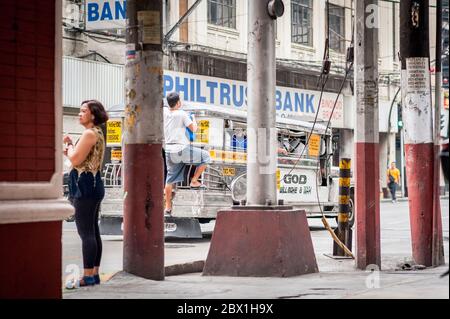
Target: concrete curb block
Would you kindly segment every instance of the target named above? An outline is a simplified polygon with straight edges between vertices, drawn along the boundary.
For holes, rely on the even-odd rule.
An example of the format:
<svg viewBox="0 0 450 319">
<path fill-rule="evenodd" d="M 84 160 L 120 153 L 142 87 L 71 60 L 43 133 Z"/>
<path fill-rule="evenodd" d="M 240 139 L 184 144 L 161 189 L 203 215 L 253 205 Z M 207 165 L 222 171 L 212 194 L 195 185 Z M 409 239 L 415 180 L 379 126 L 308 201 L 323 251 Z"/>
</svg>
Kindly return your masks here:
<svg viewBox="0 0 450 319">
<path fill-rule="evenodd" d="M 173 276 L 190 273 L 194 273 L 203 272 L 204 264 L 205 266 L 205 262 L 206 261 L 202 260 L 200 261 L 196 261 L 187 263 L 171 265 L 165 267 L 165 276 Z"/>
</svg>

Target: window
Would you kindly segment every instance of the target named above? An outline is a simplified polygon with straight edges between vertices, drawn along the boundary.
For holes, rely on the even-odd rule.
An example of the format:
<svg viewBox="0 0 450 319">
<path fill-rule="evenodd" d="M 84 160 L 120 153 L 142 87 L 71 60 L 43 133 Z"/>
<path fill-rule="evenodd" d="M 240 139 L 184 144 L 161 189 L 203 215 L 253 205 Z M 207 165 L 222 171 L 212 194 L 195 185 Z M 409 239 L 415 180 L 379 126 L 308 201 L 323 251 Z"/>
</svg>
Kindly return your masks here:
<svg viewBox="0 0 450 319">
<path fill-rule="evenodd" d="M 301 44 L 312 46 L 312 0 L 291 0 L 291 23 L 292 27 L 291 34 L 291 42 Z"/>
<path fill-rule="evenodd" d="M 330 18 L 329 16 L 330 30 L 330 48 L 340 53 L 345 53 L 345 8 L 338 6 L 330 4 L 329 9 Z"/>
<path fill-rule="evenodd" d="M 208 0 L 208 23 L 220 26 L 236 29 L 236 0 Z"/>
</svg>

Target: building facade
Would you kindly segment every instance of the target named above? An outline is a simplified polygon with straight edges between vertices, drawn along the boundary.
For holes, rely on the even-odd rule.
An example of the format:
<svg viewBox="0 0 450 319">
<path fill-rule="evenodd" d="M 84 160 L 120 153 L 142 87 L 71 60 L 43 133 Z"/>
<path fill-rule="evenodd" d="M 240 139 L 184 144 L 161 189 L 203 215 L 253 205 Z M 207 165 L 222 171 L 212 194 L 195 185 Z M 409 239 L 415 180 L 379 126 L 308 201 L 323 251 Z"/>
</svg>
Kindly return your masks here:
<svg viewBox="0 0 450 319">
<path fill-rule="evenodd" d="M 203 103 L 234 108 L 240 108 L 240 85 L 246 81 L 247 25 L 247 0 L 163 0 L 165 7 L 163 18 L 164 34 L 171 34 L 165 40 L 165 91 L 179 90 L 185 103 Z M 285 0 L 285 13 L 276 23 L 277 87 L 277 103 L 274 107 L 283 116 L 290 116 L 313 121 L 316 111 L 320 122 L 327 122 L 345 75 L 346 53 L 352 42 L 355 0 L 331 0 L 328 7 L 326 0 Z M 116 69 L 125 63 L 124 22 L 119 15 L 117 22 L 118 27 L 106 30 L 91 28 L 96 23 L 102 19 L 101 12 L 109 12 L 104 8 L 89 8 L 90 0 L 80 1 L 66 1 L 64 36 L 64 53 L 68 62 L 64 89 L 65 131 L 77 134 L 75 115 L 78 101 L 94 97 L 107 102 L 107 107 L 124 102 L 124 96 L 116 93 L 120 89 L 120 75 L 111 76 L 106 69 Z M 399 44 L 399 4 L 392 1 L 379 1 L 379 6 L 374 9 L 374 22 L 380 31 L 379 61 L 380 189 L 384 188 L 387 197 L 385 171 L 391 161 L 400 162 L 399 167 L 403 166 L 401 154 L 397 153 L 396 137 L 398 133 L 398 109 L 400 81 Z M 353 71 L 351 71 L 338 100 L 331 123 L 340 154 L 335 154 L 336 165 L 340 156 L 353 157 L 353 129 L 355 125 L 355 105 L 353 81 Z M 324 96 L 319 109 L 320 84 L 318 80 L 321 73 L 327 38 L 329 44 L 330 74 L 324 88 Z M 89 59 L 96 61 L 97 72 L 92 69 L 83 75 L 69 71 L 69 66 L 85 62 Z M 178 21 L 195 4 L 195 9 L 179 27 L 173 28 Z M 83 89 L 79 77 L 89 76 L 94 83 Z M 295 98 L 303 96 L 312 105 L 308 109 L 307 102 L 295 104 Z M 112 8 L 118 1 L 109 1 L 111 5 L 110 12 L 120 12 L 120 8 Z M 66 86 L 70 88 L 72 100 L 66 99 Z M 209 82 L 218 84 L 217 90 L 206 87 Z M 430 30 L 434 30 L 435 19 L 430 19 Z M 431 15 L 436 14 L 431 0 Z M 209 94 L 216 97 L 213 101 L 207 98 Z M 197 83 L 203 88 L 194 88 Z M 433 48 L 433 36 L 430 36 Z M 432 47 L 431 56 L 435 55 Z"/>
</svg>

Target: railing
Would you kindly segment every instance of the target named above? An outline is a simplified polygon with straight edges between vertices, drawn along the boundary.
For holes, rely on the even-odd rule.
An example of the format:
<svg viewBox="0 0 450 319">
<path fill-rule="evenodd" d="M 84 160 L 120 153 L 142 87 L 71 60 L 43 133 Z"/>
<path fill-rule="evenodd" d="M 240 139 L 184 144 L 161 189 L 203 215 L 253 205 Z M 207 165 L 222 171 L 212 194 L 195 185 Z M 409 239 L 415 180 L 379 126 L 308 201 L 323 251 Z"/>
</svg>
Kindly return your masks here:
<svg viewBox="0 0 450 319">
<path fill-rule="evenodd" d="M 122 184 L 122 164 L 118 163 L 109 163 L 105 165 L 104 178 L 104 183 L 105 187 L 114 188 L 120 188 Z"/>
</svg>

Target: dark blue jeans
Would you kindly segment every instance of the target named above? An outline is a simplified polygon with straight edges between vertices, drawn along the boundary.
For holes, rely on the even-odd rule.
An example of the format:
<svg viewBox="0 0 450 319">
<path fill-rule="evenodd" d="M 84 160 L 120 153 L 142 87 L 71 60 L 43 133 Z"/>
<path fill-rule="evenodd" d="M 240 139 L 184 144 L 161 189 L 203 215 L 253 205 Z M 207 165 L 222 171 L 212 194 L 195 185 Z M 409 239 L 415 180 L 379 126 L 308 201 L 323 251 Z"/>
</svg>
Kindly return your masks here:
<svg viewBox="0 0 450 319">
<path fill-rule="evenodd" d="M 389 183 L 388 187 L 389 187 L 391 194 L 392 200 L 396 200 L 396 193 L 397 187 L 397 183 L 393 182 L 394 183 Z"/>
</svg>

